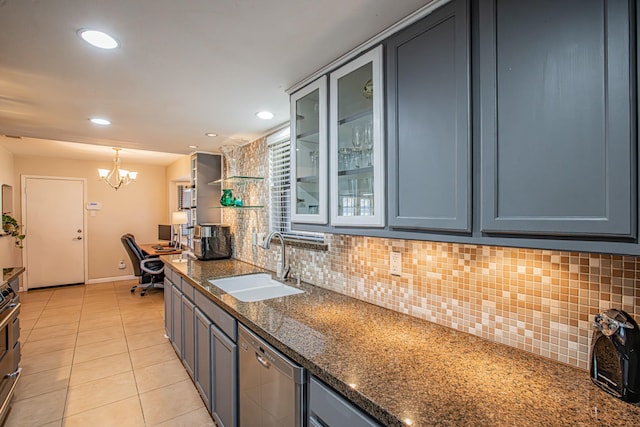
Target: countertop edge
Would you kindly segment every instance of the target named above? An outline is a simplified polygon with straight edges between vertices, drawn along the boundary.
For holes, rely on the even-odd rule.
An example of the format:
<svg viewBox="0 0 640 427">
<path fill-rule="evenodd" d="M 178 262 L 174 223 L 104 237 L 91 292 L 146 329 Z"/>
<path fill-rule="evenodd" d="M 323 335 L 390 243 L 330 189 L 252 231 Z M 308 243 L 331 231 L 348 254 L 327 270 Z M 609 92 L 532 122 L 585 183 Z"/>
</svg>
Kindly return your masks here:
<svg viewBox="0 0 640 427">
<path fill-rule="evenodd" d="M 26 271 L 24 267 L 20 266 L 22 267 L 15 267 L 3 268 L 3 276 L 2 280 L 6 281 L 8 282 L 13 280 L 20 275 Z"/>
</svg>

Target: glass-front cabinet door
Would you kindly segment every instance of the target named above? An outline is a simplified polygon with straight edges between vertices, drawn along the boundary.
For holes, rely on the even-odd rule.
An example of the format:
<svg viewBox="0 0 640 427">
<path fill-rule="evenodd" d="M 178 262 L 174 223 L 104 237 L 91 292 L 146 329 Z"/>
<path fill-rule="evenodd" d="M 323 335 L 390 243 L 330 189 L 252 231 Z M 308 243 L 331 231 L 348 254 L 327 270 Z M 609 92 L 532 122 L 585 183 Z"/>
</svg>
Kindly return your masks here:
<svg viewBox="0 0 640 427">
<path fill-rule="evenodd" d="M 291 185 L 291 206 L 292 222 L 316 224 L 326 224 L 328 220 L 327 196 L 328 178 L 327 107 L 327 78 L 324 76 L 291 96 L 291 124 L 292 128 L 291 147 L 291 162 L 292 166 Z"/>
<path fill-rule="evenodd" d="M 384 165 L 382 141 L 383 86 L 382 65 L 382 48 L 381 46 L 357 58 L 334 72 L 330 76 L 330 142 L 331 224 L 339 226 L 359 226 L 372 227 L 384 225 Z"/>
</svg>

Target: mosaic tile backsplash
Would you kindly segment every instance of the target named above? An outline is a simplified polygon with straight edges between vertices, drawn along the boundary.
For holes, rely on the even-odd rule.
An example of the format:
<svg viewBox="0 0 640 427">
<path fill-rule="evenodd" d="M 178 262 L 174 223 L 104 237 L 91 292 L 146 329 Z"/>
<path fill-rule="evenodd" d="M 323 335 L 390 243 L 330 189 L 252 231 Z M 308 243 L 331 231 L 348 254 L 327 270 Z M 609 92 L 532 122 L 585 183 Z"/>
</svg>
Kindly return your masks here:
<svg viewBox="0 0 640 427">
<path fill-rule="evenodd" d="M 640 262 L 640 258 L 623 256 L 443 243 L 328 234 L 324 236 L 329 251 L 320 251 L 290 247 L 286 248 L 292 271 L 304 281 L 393 310 L 459 330 L 587 370 L 593 315 L 609 308 L 622 308 L 640 322 Z M 252 231 L 263 232 L 269 228 L 268 208 L 258 210 L 224 210 L 224 222 L 231 225 L 234 235 L 234 257 L 275 271 L 279 247 L 275 245 L 268 251 L 251 245 Z M 268 150 L 263 139 L 241 148 L 239 164 L 243 167 L 242 174 L 268 177 Z M 247 196 L 268 207 L 268 178 L 264 182 L 242 188 Z M 402 253 L 402 276 L 389 275 L 389 258 L 391 250 Z"/>
</svg>

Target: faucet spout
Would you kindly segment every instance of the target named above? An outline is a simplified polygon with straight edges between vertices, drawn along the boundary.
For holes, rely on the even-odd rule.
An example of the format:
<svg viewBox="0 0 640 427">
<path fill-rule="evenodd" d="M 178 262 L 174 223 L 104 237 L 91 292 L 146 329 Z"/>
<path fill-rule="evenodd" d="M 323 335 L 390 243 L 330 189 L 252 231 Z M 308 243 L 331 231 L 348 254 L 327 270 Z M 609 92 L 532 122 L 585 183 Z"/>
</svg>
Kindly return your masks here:
<svg viewBox="0 0 640 427">
<path fill-rule="evenodd" d="M 285 242 L 284 238 L 280 232 L 270 232 L 265 238 L 264 242 L 262 246 L 263 249 L 269 249 L 271 241 L 274 237 L 278 237 L 280 241 L 281 245 L 281 252 L 282 268 L 278 271 L 276 275 L 279 280 L 284 280 L 287 278 L 290 268 L 287 262 L 286 257 L 286 253 Z"/>
</svg>

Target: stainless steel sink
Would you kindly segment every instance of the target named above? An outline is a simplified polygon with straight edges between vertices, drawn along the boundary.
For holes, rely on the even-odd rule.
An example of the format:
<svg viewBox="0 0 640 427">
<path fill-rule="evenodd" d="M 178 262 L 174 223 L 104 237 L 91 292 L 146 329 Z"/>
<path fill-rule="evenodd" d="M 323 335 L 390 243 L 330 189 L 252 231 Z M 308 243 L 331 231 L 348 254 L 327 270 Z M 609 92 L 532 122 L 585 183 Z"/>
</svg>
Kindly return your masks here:
<svg viewBox="0 0 640 427">
<path fill-rule="evenodd" d="M 305 291 L 286 285 L 273 279 L 270 274 L 262 273 L 253 274 L 217 279 L 210 279 L 209 282 L 239 300 L 245 302 L 254 302 L 302 293 Z"/>
</svg>

